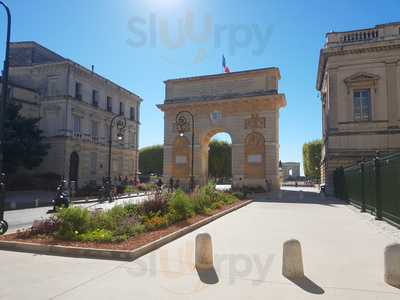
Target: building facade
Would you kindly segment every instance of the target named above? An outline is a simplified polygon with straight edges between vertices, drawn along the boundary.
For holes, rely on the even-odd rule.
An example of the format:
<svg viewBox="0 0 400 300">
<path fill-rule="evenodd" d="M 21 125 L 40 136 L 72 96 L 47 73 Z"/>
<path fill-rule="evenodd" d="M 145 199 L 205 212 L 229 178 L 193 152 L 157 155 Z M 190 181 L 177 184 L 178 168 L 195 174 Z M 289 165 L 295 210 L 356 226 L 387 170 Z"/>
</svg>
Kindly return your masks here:
<svg viewBox="0 0 400 300">
<path fill-rule="evenodd" d="M 281 163 L 282 167 L 282 178 L 284 181 L 287 180 L 298 180 L 300 177 L 300 163 L 298 162 L 283 162 Z"/>
<path fill-rule="evenodd" d="M 124 115 L 127 121 L 121 141 L 117 140 L 117 128 L 113 127 L 112 140 L 112 163 L 111 174 L 113 178 L 121 176 L 133 180 L 138 173 L 138 145 L 140 106 L 142 101 L 140 97 L 94 72 L 70 60 L 65 58 L 34 42 L 18 42 L 10 44 L 10 67 L 9 74 L 11 90 L 9 98 L 22 104 L 22 114 L 40 118 L 40 128 L 51 147 L 47 155 L 41 165 L 31 172 L 36 173 L 53 173 L 63 176 L 67 179 L 77 181 L 79 186 L 92 182 L 101 183 L 103 176 L 107 176 L 108 162 L 108 148 L 110 121 L 117 114 Z"/>
<path fill-rule="evenodd" d="M 165 103 L 157 106 L 164 112 L 164 182 L 168 182 L 171 177 L 187 184 L 193 170 L 195 185 L 202 185 L 208 182 L 208 166 L 209 142 L 215 134 L 223 132 L 230 135 L 232 142 L 232 181 L 234 187 L 262 187 L 266 189 L 279 189 L 279 110 L 286 105 L 285 95 L 278 92 L 278 83 L 280 79 L 280 73 L 278 68 L 266 68 L 254 70 L 167 80 L 166 85 Z M 181 123 L 181 115 L 185 116 L 187 122 L 182 131 L 177 123 Z M 190 115 L 193 116 L 194 127 Z M 193 157 L 193 169 L 191 163 Z M 194 138 L 192 145 L 192 134 Z"/>
<path fill-rule="evenodd" d="M 328 192 L 333 192 L 333 173 L 335 169 L 341 166 L 345 167 L 372 157 L 379 151 L 382 155 L 400 150 L 400 23 L 391 23 L 376 26 L 372 28 L 343 32 L 331 32 L 326 35 L 326 43 L 320 54 L 317 81 L 317 89 L 320 93 L 322 103 L 323 145 L 321 168 L 321 177 L 322 183 L 327 185 Z"/>
</svg>

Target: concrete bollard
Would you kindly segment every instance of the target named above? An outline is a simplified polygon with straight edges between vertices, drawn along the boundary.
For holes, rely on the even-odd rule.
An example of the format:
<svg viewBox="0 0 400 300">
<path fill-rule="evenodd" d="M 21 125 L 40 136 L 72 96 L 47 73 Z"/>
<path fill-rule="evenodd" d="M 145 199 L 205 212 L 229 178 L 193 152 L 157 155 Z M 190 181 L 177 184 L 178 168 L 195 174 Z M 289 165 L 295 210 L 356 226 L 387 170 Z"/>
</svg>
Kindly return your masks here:
<svg viewBox="0 0 400 300">
<path fill-rule="evenodd" d="M 290 278 L 294 278 L 303 277 L 304 273 L 302 255 L 301 245 L 299 241 L 294 239 L 292 239 L 285 242 L 284 241 L 283 248 L 282 274 L 286 277 Z"/>
<path fill-rule="evenodd" d="M 400 244 L 391 244 L 386 247 L 384 253 L 384 281 L 390 285 L 400 288 Z"/>
<path fill-rule="evenodd" d="M 303 190 L 300 190 L 299 195 L 299 199 L 300 201 L 304 199 L 304 195 Z"/>
<path fill-rule="evenodd" d="M 35 207 L 38 207 L 39 205 L 39 199 L 35 199 Z"/>
<path fill-rule="evenodd" d="M 17 205 L 16 206 L 16 202 L 12 201 L 10 204 L 10 208 L 13 210 L 15 210 Z"/>
<path fill-rule="evenodd" d="M 196 236 L 195 245 L 195 267 L 198 269 L 206 270 L 207 269 L 212 269 L 213 267 L 213 257 L 212 242 L 210 234 L 206 233 L 201 233 Z"/>
</svg>

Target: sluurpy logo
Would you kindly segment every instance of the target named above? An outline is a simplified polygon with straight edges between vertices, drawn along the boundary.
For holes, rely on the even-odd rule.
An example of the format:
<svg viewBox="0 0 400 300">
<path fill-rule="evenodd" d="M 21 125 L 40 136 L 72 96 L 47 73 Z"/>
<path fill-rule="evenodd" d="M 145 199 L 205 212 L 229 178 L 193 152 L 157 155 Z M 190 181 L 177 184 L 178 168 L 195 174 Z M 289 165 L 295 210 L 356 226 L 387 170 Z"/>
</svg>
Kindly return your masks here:
<svg viewBox="0 0 400 300">
<path fill-rule="evenodd" d="M 161 288 L 173 294 L 186 295 L 192 295 L 205 289 L 213 283 L 222 282 L 225 284 L 235 284 L 238 280 L 243 279 L 250 280 L 254 286 L 256 286 L 265 282 L 271 268 L 275 255 L 270 254 L 263 257 L 258 254 L 239 254 L 241 253 L 224 254 L 214 253 L 214 270 L 210 270 L 209 276 L 216 277 L 211 284 L 209 278 L 204 281 L 203 274 L 195 269 L 194 262 L 194 244 L 187 240 L 181 247 L 163 248 L 153 253 L 134 262 L 134 267 L 125 267 L 127 273 L 134 277 L 158 277 Z"/>
<path fill-rule="evenodd" d="M 129 38 L 126 40 L 128 45 L 135 48 L 144 47 L 162 47 L 165 49 L 177 49 L 195 45 L 196 49 L 191 63 L 202 63 L 206 58 L 208 53 L 219 49 L 226 51 L 229 55 L 233 56 L 237 54 L 239 50 L 247 48 L 251 55 L 259 56 L 263 54 L 270 40 L 273 29 L 273 25 L 245 24 L 221 24 L 215 23 L 212 15 L 206 14 L 201 18 L 197 19 L 194 13 L 190 11 L 186 11 L 181 17 L 174 20 L 152 13 L 146 18 L 134 16 L 129 19 L 128 24 Z"/>
</svg>

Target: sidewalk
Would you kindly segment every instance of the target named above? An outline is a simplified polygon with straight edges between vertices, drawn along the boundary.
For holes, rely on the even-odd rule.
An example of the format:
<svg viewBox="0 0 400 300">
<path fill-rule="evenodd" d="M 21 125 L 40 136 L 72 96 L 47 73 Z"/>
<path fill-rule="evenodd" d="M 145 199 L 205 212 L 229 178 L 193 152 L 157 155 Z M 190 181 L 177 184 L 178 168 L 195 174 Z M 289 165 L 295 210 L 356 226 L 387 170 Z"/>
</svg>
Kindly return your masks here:
<svg viewBox="0 0 400 300">
<path fill-rule="evenodd" d="M 190 299 L 310 299 L 314 298 L 329 299 L 400 299 L 400 290 L 385 284 L 383 280 L 383 250 L 386 245 L 400 240 L 398 230 L 386 224 L 372 219 L 340 201 L 330 198 L 323 199 L 317 194 L 309 192 L 285 191 L 281 195 L 257 196 L 255 202 L 197 230 L 133 262 L 122 262 L 37 255 L 0 251 L 0 299 Z M 292 282 L 281 275 L 283 241 L 295 237 L 302 243 L 305 273 L 308 279 L 303 282 Z M 198 232 L 208 232 L 213 236 L 215 273 L 198 274 L 194 267 L 194 238 Z"/>
</svg>

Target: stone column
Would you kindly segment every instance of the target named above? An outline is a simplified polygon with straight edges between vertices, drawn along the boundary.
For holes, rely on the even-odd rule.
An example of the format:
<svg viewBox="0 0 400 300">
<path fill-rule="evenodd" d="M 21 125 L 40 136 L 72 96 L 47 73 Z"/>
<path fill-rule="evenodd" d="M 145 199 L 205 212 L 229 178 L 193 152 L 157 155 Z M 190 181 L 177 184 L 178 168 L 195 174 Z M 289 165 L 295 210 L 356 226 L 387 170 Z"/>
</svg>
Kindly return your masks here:
<svg viewBox="0 0 400 300">
<path fill-rule="evenodd" d="M 244 167 L 245 161 L 244 144 L 242 143 L 239 144 L 235 143 L 236 144 L 232 144 L 232 177 L 233 183 L 232 181 L 233 186 L 238 187 L 240 187 L 244 180 Z"/>
</svg>

